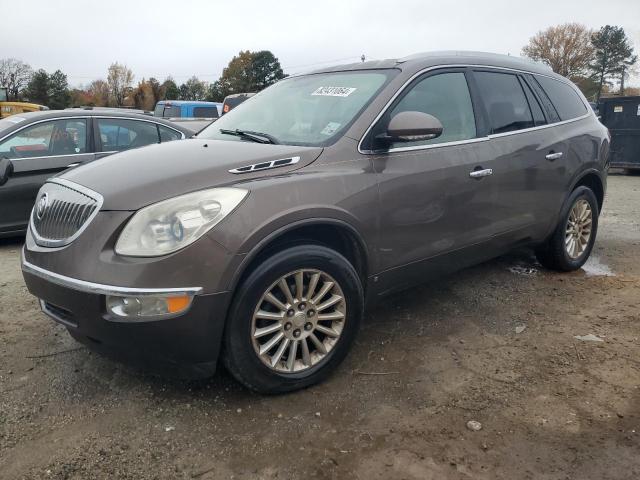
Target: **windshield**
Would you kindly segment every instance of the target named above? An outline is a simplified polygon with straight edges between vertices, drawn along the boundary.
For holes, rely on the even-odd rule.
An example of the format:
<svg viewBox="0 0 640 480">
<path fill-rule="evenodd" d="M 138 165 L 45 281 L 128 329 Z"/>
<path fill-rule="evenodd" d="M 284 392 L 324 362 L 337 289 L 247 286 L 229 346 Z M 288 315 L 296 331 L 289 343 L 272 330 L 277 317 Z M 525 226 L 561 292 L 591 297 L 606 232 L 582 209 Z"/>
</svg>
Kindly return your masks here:
<svg viewBox="0 0 640 480">
<path fill-rule="evenodd" d="M 197 138 L 247 141 L 247 137 L 221 133 L 238 130 L 266 134 L 281 144 L 312 146 L 323 146 L 332 143 L 355 119 L 360 112 L 391 77 L 397 71 L 393 70 L 381 70 L 377 71 L 352 71 L 310 75 L 285 79 L 264 90 L 233 109 L 199 134 Z"/>
</svg>

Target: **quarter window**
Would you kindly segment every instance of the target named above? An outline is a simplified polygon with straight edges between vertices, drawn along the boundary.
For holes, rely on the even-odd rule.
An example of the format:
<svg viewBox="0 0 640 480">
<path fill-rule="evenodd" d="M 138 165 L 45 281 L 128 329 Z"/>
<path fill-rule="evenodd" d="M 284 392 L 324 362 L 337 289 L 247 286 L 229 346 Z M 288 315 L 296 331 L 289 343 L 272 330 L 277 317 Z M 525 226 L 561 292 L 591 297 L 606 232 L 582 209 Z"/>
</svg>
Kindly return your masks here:
<svg viewBox="0 0 640 480">
<path fill-rule="evenodd" d="M 48 122 L 43 122 L 27 127 L 0 143 L 0 155 L 7 158 L 29 158 L 49 156 L 69 155 L 87 153 L 87 128 L 85 119 L 62 119 Z"/>
<path fill-rule="evenodd" d="M 533 117 L 523 90 L 517 75 L 513 74 L 480 71 L 474 73 L 478 87 L 480 95 L 490 119 L 491 133 L 495 134 L 509 132 L 534 127 Z"/>
<path fill-rule="evenodd" d="M 416 111 L 430 114 L 436 117 L 443 125 L 443 132 L 439 137 L 428 140 L 412 142 L 398 142 L 391 144 L 389 148 L 397 148 L 409 146 L 434 144 L 471 139 L 476 136 L 476 129 L 474 113 L 468 86 L 464 73 L 460 72 L 452 72 L 433 75 L 421 80 L 407 92 L 386 117 L 385 126 L 391 118 L 401 112 L 408 111 Z"/>
<path fill-rule="evenodd" d="M 535 78 L 547 94 L 554 106 L 561 120 L 567 120 L 579 117 L 583 115 L 587 112 L 587 108 L 577 93 L 572 87 L 565 83 L 552 78 L 536 75 Z"/>
<path fill-rule="evenodd" d="M 218 118 L 218 112 L 217 107 L 194 107 L 193 112 L 193 117 L 200 118 Z"/>
<path fill-rule="evenodd" d="M 174 130 L 164 126 L 158 125 L 160 135 L 160 139 L 161 143 L 163 143 L 180 139 L 182 137 L 180 133 Z"/>
<path fill-rule="evenodd" d="M 151 144 L 159 143 L 158 129 L 155 123 L 123 119 L 98 119 L 98 126 L 103 152 L 121 151 L 144 146 Z"/>
</svg>

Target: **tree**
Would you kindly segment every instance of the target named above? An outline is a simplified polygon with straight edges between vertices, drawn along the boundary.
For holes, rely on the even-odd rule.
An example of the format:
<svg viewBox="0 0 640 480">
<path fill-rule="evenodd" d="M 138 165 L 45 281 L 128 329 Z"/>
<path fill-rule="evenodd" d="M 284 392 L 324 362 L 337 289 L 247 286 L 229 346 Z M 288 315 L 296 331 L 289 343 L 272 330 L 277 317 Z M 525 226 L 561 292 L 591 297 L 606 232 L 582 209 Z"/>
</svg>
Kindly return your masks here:
<svg viewBox="0 0 640 480">
<path fill-rule="evenodd" d="M 52 109 L 64 109 L 70 105 L 71 95 L 68 86 L 67 76 L 62 71 L 58 70 L 49 76 L 49 92 L 48 90 L 49 97 L 47 105 Z"/>
<path fill-rule="evenodd" d="M 597 100 L 601 96 L 603 85 L 612 79 L 618 77 L 624 79 L 625 71 L 637 61 L 637 57 L 634 53 L 632 46 L 622 27 L 606 25 L 597 32 L 593 34 L 591 39 L 595 52 L 594 60 L 590 64 L 591 69 L 598 80 L 598 87 Z"/>
<path fill-rule="evenodd" d="M 132 92 L 131 96 L 133 100 L 135 108 L 149 111 L 154 109 L 156 101 L 155 95 L 152 87 L 150 82 L 146 81 L 143 79 L 138 85 Z"/>
<path fill-rule="evenodd" d="M 103 80 L 94 80 L 89 86 L 87 90 L 88 96 L 90 99 L 90 106 L 108 106 L 109 102 L 110 92 L 110 88 L 107 82 Z"/>
<path fill-rule="evenodd" d="M 131 93 L 133 80 L 134 77 L 132 71 L 125 65 L 119 64 L 118 62 L 111 64 L 108 70 L 107 82 L 109 87 L 111 100 L 114 106 L 120 107 L 124 105 L 126 97 Z"/>
<path fill-rule="evenodd" d="M 584 75 L 593 59 L 594 49 L 591 43 L 591 36 L 592 32 L 582 25 L 577 23 L 567 23 L 549 28 L 539 32 L 529 40 L 529 44 L 522 48 L 522 54 L 530 58 L 547 64 L 557 73 L 573 80 Z"/>
<path fill-rule="evenodd" d="M 180 91 L 176 83 L 171 77 L 167 77 L 163 83 L 162 88 L 163 94 L 161 99 L 165 100 L 178 100 L 180 96 Z"/>
<path fill-rule="evenodd" d="M 9 58 L 0 60 L 0 86 L 7 87 L 8 94 L 8 98 L 12 100 L 18 100 L 22 91 L 28 84 L 32 74 L 32 70 L 30 66 L 20 60 L 13 58 Z"/>
<path fill-rule="evenodd" d="M 227 95 L 234 93 L 257 92 L 285 77 L 284 73 L 277 58 L 269 51 L 264 51 L 252 52 L 247 50 L 241 52 L 231 60 L 218 81 L 214 83 L 209 92 L 209 97 L 212 98 L 220 99 Z"/>
<path fill-rule="evenodd" d="M 180 99 L 185 100 L 197 101 L 206 99 L 207 94 L 207 85 L 205 82 L 201 81 L 195 76 L 193 76 L 183 84 L 180 87 Z"/>
<path fill-rule="evenodd" d="M 49 76 L 45 70 L 40 69 L 33 74 L 25 91 L 25 95 L 31 102 L 44 105 L 48 105 L 49 97 Z"/>
<path fill-rule="evenodd" d="M 153 96 L 153 107 L 156 103 L 164 98 L 164 93 L 163 88 L 159 81 L 153 77 L 149 77 L 148 84 L 150 89 Z"/>
</svg>

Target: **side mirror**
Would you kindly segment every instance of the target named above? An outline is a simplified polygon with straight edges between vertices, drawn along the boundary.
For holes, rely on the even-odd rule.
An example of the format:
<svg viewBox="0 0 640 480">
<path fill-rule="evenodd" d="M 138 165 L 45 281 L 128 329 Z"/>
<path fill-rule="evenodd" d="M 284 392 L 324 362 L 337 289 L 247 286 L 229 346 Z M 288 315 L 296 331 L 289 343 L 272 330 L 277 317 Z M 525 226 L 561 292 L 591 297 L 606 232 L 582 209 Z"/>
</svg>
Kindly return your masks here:
<svg viewBox="0 0 640 480">
<path fill-rule="evenodd" d="M 389 122 L 386 133 L 378 136 L 377 138 L 389 143 L 394 142 L 406 142 L 430 140 L 441 135 L 443 131 L 443 127 L 440 121 L 432 115 L 426 113 L 414 111 L 406 111 L 396 114 Z"/>
<path fill-rule="evenodd" d="M 6 183 L 13 172 L 13 164 L 10 159 L 6 158 L 0 158 L 0 187 Z"/>
</svg>

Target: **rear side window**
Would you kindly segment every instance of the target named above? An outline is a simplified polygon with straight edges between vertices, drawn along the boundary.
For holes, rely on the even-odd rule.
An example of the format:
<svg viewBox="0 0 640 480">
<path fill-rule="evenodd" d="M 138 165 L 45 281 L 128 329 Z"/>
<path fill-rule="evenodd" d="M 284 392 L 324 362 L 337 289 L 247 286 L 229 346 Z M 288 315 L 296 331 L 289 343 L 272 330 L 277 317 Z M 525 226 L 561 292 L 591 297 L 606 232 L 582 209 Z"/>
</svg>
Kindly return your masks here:
<svg viewBox="0 0 640 480">
<path fill-rule="evenodd" d="M 394 116 L 401 112 L 408 111 L 415 111 L 427 113 L 436 117 L 442 123 L 443 129 L 442 135 L 434 139 L 412 142 L 403 142 L 390 145 L 391 148 L 433 144 L 471 139 L 476 136 L 476 129 L 474 113 L 467 83 L 464 73 L 460 72 L 435 74 L 417 82 L 396 105 L 388 116 L 385 124 Z"/>
<path fill-rule="evenodd" d="M 586 113 L 587 109 L 583 102 L 574 89 L 566 83 L 547 77 L 536 75 L 535 78 L 547 94 L 554 106 L 561 120 L 567 120 L 579 117 Z"/>
<path fill-rule="evenodd" d="M 120 151 L 136 148 L 152 144 L 159 143 L 158 130 L 155 123 L 122 119 L 98 119 L 98 126 L 103 152 Z"/>
<path fill-rule="evenodd" d="M 218 112 L 217 107 L 194 107 L 193 116 L 197 118 L 218 118 Z"/>
<path fill-rule="evenodd" d="M 169 106 L 164 106 L 163 113 L 162 111 L 161 115 L 157 115 L 155 116 L 160 116 L 166 118 L 180 118 L 181 116 L 181 107 L 176 105 L 167 105 Z"/>
<path fill-rule="evenodd" d="M 481 71 L 474 74 L 482 101 L 490 118 L 491 130 L 493 134 L 509 132 L 534 127 L 533 117 L 526 97 L 517 75 L 513 74 Z"/>
</svg>

